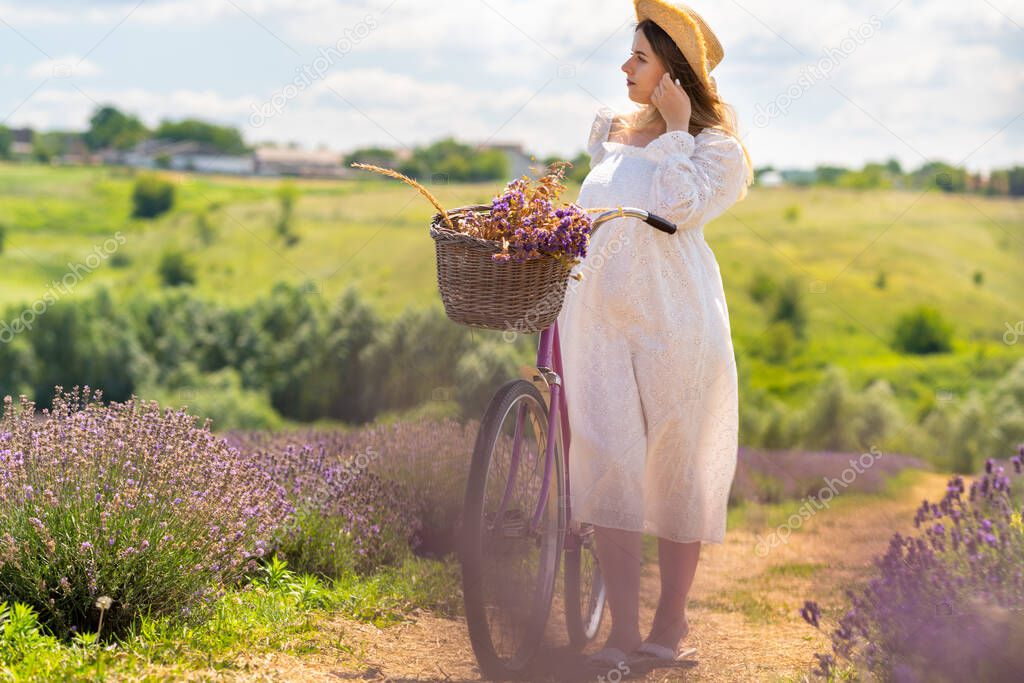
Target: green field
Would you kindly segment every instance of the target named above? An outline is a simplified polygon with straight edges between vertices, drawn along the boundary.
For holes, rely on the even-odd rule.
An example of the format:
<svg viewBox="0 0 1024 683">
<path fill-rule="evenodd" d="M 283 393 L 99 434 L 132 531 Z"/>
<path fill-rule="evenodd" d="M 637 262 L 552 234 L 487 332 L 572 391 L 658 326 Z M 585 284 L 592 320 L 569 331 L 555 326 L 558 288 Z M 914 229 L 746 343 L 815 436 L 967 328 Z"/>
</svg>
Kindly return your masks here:
<svg viewBox="0 0 1024 683">
<path fill-rule="evenodd" d="M 959 394 L 1002 374 L 1024 347 L 1003 342 L 1007 327 L 1024 318 L 1024 205 L 1005 198 L 894 191 L 861 192 L 816 188 L 754 188 L 748 198 L 704 229 L 721 266 L 738 357 L 752 374 L 752 383 L 782 396 L 799 396 L 816 383 L 826 362 L 845 366 L 855 387 L 881 375 L 891 380 L 901 402 L 944 388 Z M 70 262 L 80 262 L 119 230 L 127 241 L 117 250 L 118 263 L 107 262 L 75 285 L 76 296 L 104 284 L 120 294 L 159 289 L 156 265 L 163 251 L 172 246 L 188 251 L 198 266 L 198 294 L 237 304 L 265 295 L 276 281 L 313 281 L 327 297 L 335 297 L 352 283 L 387 318 L 411 306 L 438 306 L 433 245 L 426 228 L 435 209 L 411 187 L 368 174 L 366 181 L 300 181 L 294 228 L 300 241 L 289 247 L 274 229 L 279 210 L 275 192 L 281 181 L 169 174 L 178 183 L 175 210 L 153 222 L 130 219 L 131 173 L 114 168 L 62 168 L 0 164 L 0 223 L 7 227 L 6 248 L 0 258 L 0 305 L 25 304 L 41 298 L 49 282 L 63 278 Z M 809 313 L 806 340 L 785 364 L 770 364 L 757 357 L 768 319 L 766 308 L 748 295 L 748 284 L 759 270 L 778 280 L 799 277 Z M 892 351 L 887 342 L 897 315 L 922 302 L 936 305 L 955 326 L 955 353 L 910 357 Z M 501 185 L 431 185 L 431 190 L 448 208 L 490 200 Z M 216 236 L 208 245 L 199 240 L 196 216 L 205 211 Z M 562 199 L 574 199 L 579 187 L 571 185 Z M 886 288 L 875 287 L 880 270 L 885 272 Z"/>
</svg>

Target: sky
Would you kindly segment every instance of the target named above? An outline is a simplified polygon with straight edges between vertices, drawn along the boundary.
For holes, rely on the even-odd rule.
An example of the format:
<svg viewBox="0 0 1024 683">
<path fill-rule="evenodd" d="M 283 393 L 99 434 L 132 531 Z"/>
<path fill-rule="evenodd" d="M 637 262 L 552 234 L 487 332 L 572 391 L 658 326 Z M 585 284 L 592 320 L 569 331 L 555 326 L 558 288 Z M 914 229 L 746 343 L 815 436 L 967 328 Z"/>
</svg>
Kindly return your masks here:
<svg viewBox="0 0 1024 683">
<path fill-rule="evenodd" d="M 636 18 L 629 0 L 193 0 L 62 0 L 22 2 L 0 0 L 0 123 L 15 127 L 85 129 L 96 106 L 110 103 L 155 126 L 163 118 L 198 117 L 239 127 L 248 142 L 275 141 L 346 151 L 373 145 L 409 149 L 449 135 L 468 143 L 521 143 L 530 154 L 571 158 L 584 149 L 596 109 L 605 105 L 623 113 L 633 110 L 620 67 L 629 54 Z M 725 47 L 725 58 L 713 72 L 721 95 L 737 112 L 742 137 L 757 167 L 810 168 L 819 164 L 854 166 L 896 158 L 908 169 L 936 159 L 982 172 L 1024 163 L 1024 0 L 715 0 L 691 0 Z"/>
</svg>

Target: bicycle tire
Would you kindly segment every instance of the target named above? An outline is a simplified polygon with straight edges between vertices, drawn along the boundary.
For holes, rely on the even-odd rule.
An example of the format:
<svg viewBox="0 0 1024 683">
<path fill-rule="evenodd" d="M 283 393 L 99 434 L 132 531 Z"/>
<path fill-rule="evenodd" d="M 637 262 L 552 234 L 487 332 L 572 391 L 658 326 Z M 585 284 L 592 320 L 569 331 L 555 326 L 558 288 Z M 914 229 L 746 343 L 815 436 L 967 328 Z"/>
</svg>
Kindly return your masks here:
<svg viewBox="0 0 1024 683">
<path fill-rule="evenodd" d="M 565 607 L 566 625 L 571 647 L 577 650 L 582 649 L 597 636 L 603 617 L 606 595 L 603 577 L 591 537 L 586 543 L 581 538 L 579 547 L 565 550 L 564 577 Z"/>
<path fill-rule="evenodd" d="M 487 523 L 484 508 L 488 475 L 493 464 L 493 456 L 505 419 L 521 401 L 532 401 L 537 408 L 546 441 L 548 425 L 546 401 L 534 385 L 522 379 L 508 381 L 492 397 L 478 431 L 463 506 L 463 530 L 460 552 L 463 595 L 467 625 L 472 646 L 480 668 L 485 677 L 493 679 L 520 678 L 528 669 L 539 649 L 553 600 L 565 532 L 564 477 L 560 443 L 556 442 L 556 450 L 546 513 L 546 533 L 539 543 L 540 553 L 533 597 L 523 641 L 512 656 L 496 651 L 487 615 L 487 600 L 485 594 L 485 565 L 483 533 Z"/>
</svg>

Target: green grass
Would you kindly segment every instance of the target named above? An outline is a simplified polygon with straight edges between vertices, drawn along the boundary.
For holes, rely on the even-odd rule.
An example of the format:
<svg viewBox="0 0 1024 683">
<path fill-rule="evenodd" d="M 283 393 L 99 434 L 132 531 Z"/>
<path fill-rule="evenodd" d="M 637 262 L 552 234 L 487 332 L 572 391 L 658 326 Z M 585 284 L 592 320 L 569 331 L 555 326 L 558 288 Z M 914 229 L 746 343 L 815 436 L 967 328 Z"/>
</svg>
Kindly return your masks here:
<svg viewBox="0 0 1024 683">
<path fill-rule="evenodd" d="M 208 620 L 194 628 L 164 619 L 143 619 L 132 635 L 113 642 L 97 642 L 93 633 L 77 637 L 73 643 L 62 643 L 41 633 L 32 615 L 19 607 L 14 619 L 0 619 L 0 678 L 22 681 L 101 680 L 131 676 L 133 680 L 161 681 L 199 669 L 228 673 L 239 671 L 238 656 L 268 653 L 306 654 L 323 653 L 336 657 L 346 651 L 346 643 L 331 640 L 317 628 L 320 620 L 337 615 L 386 627 L 406 619 L 415 608 L 427 608 L 446 615 L 457 615 L 461 605 L 455 563 L 410 558 L 400 567 L 387 570 L 368 578 L 349 576 L 328 584 L 310 576 L 297 576 L 281 565 L 267 565 L 263 574 L 246 589 L 229 591 L 216 603 Z"/>
<path fill-rule="evenodd" d="M 734 590 L 722 593 L 710 598 L 700 599 L 694 598 L 690 599 L 690 605 L 700 609 L 707 609 L 722 612 L 733 612 L 742 614 L 747 620 L 756 623 L 769 624 L 775 622 L 781 616 L 780 609 L 770 604 L 764 597 L 749 590 Z"/>
<path fill-rule="evenodd" d="M 772 566 L 765 572 L 765 576 L 770 577 L 799 578 L 809 578 L 821 570 L 828 566 L 821 563 L 805 563 L 793 562 Z"/>
<path fill-rule="evenodd" d="M 962 394 L 972 387 L 983 390 L 1019 356 L 1019 349 L 1001 341 L 1007 325 L 1020 319 L 1019 302 L 1024 295 L 1024 210 L 1019 200 L 897 191 L 861 192 L 820 188 L 754 188 L 749 197 L 704 229 L 721 267 L 738 361 L 754 388 L 765 389 L 794 404 L 806 400 L 828 362 L 844 366 L 855 389 L 878 377 L 889 379 L 902 409 L 910 410 L 941 387 Z M 267 294 L 276 281 L 312 282 L 331 299 L 352 283 L 387 318 L 411 306 L 438 306 L 434 246 L 426 230 L 435 209 L 411 187 L 371 175 L 360 181 L 300 181 L 293 228 L 301 239 L 291 247 L 276 232 L 278 180 L 172 175 L 178 184 L 176 209 L 153 222 L 130 219 L 131 174 L 123 169 L 50 167 L 0 164 L 0 223 L 8 227 L 7 249 L 0 257 L 0 304 L 21 305 L 42 298 L 47 286 L 119 231 L 127 242 L 116 251 L 125 262 L 118 267 L 106 262 L 75 285 L 73 294 L 88 293 L 102 284 L 123 295 L 158 288 L 157 264 L 162 253 L 171 246 L 186 251 L 197 266 L 197 293 L 213 299 L 240 304 Z M 809 313 L 806 339 L 790 360 L 776 366 L 757 357 L 770 312 L 747 294 L 747 286 L 759 269 L 778 280 L 799 277 Z M 954 352 L 915 358 L 896 353 L 887 344 L 893 324 L 902 312 L 920 303 L 934 303 L 955 326 Z M 432 185 L 430 189 L 447 208 L 488 201 L 502 185 Z M 204 246 L 195 227 L 198 213 L 206 211 L 217 238 Z M 788 206 L 801 208 L 795 222 L 784 217 Z M 887 273 L 887 288 L 874 287 L 880 270 Z M 562 199 L 575 200 L 579 187 L 570 185 Z M 971 281 L 975 270 L 985 273 L 981 287 Z"/>
</svg>

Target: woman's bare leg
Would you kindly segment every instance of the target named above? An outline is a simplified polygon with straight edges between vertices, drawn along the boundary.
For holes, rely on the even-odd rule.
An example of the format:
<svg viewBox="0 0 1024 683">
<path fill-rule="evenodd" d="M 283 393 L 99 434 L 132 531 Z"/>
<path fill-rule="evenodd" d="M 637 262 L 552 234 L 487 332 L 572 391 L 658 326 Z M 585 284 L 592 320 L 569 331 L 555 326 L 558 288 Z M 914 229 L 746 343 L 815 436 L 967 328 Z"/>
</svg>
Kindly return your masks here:
<svg viewBox="0 0 1024 683">
<path fill-rule="evenodd" d="M 701 545 L 700 541 L 685 543 L 674 542 L 664 538 L 659 538 L 659 562 L 661 582 L 661 594 L 651 630 L 647 640 L 674 649 L 686 635 L 689 629 L 686 616 L 686 607 L 688 594 L 695 576 Z"/>
<path fill-rule="evenodd" d="M 636 649 L 642 641 L 639 625 L 639 592 L 642 561 L 642 533 L 638 532 L 599 526 L 595 525 L 596 549 L 607 591 L 607 597 L 612 617 L 612 629 L 604 647 L 615 647 L 628 653 Z"/>
</svg>

